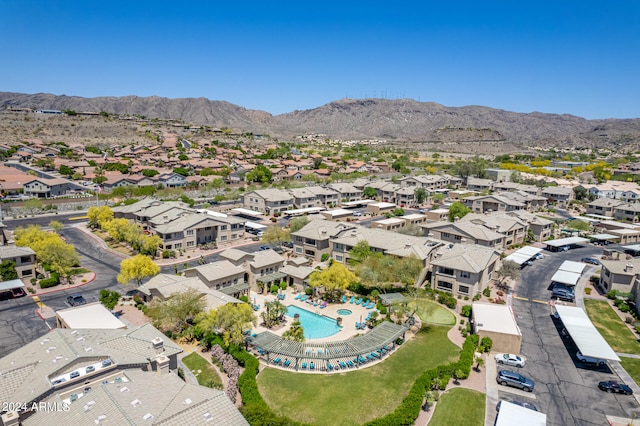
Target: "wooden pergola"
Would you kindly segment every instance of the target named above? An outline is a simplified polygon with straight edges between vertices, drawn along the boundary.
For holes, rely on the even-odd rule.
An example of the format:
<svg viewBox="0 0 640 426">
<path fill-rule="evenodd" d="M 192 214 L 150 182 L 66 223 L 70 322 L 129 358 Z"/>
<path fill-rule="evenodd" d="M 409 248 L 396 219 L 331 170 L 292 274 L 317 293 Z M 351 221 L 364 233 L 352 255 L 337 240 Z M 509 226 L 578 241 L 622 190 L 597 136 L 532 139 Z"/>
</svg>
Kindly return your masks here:
<svg viewBox="0 0 640 426">
<path fill-rule="evenodd" d="M 267 362 L 292 368 L 297 371 L 301 369 L 306 370 L 308 365 L 310 370 L 330 371 L 342 368 L 359 367 L 363 364 L 382 358 L 396 348 L 396 340 L 400 338 L 403 340 L 408 327 L 386 321 L 381 323 L 368 333 L 347 340 L 332 342 L 298 342 L 284 339 L 270 331 L 266 331 L 246 340 Z"/>
</svg>

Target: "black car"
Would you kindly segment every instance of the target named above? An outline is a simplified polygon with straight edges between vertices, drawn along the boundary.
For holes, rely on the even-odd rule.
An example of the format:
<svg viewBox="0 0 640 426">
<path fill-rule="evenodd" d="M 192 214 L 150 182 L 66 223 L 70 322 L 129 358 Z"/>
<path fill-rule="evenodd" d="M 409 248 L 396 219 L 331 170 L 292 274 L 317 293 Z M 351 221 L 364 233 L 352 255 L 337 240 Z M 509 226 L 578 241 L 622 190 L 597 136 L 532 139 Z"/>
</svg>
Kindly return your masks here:
<svg viewBox="0 0 640 426">
<path fill-rule="evenodd" d="M 599 389 L 611 393 L 619 393 L 627 395 L 631 395 L 633 393 L 632 389 L 628 386 L 624 384 L 613 381 L 603 381 L 598 384 Z"/>
<path fill-rule="evenodd" d="M 87 303 L 82 294 L 78 293 L 75 293 L 67 297 L 67 303 L 72 306 L 76 306 L 83 305 Z"/>
<path fill-rule="evenodd" d="M 536 406 L 530 403 L 516 400 L 504 400 L 507 402 L 524 407 L 530 409 L 534 411 L 538 411 Z M 496 411 L 498 412 L 500 411 L 500 407 L 503 401 L 499 401 L 496 407 Z"/>
<path fill-rule="evenodd" d="M 583 257 L 581 260 L 581 262 L 587 263 L 595 265 L 600 265 L 600 261 L 597 259 L 589 257 Z"/>
<path fill-rule="evenodd" d="M 571 302 L 573 302 L 575 298 L 575 294 L 571 289 L 563 287 L 559 287 L 557 286 L 552 289 L 552 296 L 556 298 L 556 299 L 563 300 Z"/>
</svg>

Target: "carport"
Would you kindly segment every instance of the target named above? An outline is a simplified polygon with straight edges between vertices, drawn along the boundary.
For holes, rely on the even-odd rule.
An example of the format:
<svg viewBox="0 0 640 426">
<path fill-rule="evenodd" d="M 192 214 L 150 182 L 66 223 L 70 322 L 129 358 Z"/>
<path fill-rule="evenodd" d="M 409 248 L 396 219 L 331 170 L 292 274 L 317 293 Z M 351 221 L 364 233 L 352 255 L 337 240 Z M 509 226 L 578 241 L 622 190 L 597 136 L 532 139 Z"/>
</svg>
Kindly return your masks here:
<svg viewBox="0 0 640 426">
<path fill-rule="evenodd" d="M 7 280 L 9 281 L 0 282 L 0 293 L 7 293 L 11 292 L 14 297 L 26 295 L 26 293 L 24 290 L 25 285 L 21 279 Z"/>
<path fill-rule="evenodd" d="M 632 255 L 633 256 L 638 256 L 640 253 L 640 244 L 637 244 L 633 245 L 629 245 L 620 247 L 624 250 L 624 252 Z"/>
<path fill-rule="evenodd" d="M 511 426 L 515 425 L 522 426 L 545 426 L 547 415 L 512 403 L 508 401 L 502 401 L 500 405 L 500 409 L 494 426 Z"/>
<path fill-rule="evenodd" d="M 584 243 L 590 241 L 586 238 L 580 237 L 570 237 L 566 238 L 549 240 L 543 242 L 546 246 L 547 250 L 554 251 L 558 251 L 558 248 L 562 246 L 571 246 Z"/>
<path fill-rule="evenodd" d="M 573 340 L 580 351 L 584 356 L 615 361 L 620 361 L 620 359 L 594 326 L 582 308 L 560 305 L 556 305 L 555 309 L 565 328 Z"/>
<path fill-rule="evenodd" d="M 551 281 L 553 282 L 573 286 L 577 285 L 580 278 L 581 274 L 565 271 L 559 270 L 552 276 Z"/>
<path fill-rule="evenodd" d="M 522 265 L 531 259 L 537 254 L 543 250 L 532 246 L 528 246 L 522 248 L 507 256 L 504 260 L 512 261 L 520 265 Z"/>
<path fill-rule="evenodd" d="M 595 243 L 600 244 L 602 244 L 608 242 L 612 242 L 619 239 L 621 237 L 607 233 L 602 233 L 600 234 L 596 234 L 587 236 Z"/>
<path fill-rule="evenodd" d="M 583 271 L 586 265 L 584 263 L 572 261 L 564 261 L 559 268 L 560 271 L 566 271 L 568 272 L 581 274 Z"/>
</svg>

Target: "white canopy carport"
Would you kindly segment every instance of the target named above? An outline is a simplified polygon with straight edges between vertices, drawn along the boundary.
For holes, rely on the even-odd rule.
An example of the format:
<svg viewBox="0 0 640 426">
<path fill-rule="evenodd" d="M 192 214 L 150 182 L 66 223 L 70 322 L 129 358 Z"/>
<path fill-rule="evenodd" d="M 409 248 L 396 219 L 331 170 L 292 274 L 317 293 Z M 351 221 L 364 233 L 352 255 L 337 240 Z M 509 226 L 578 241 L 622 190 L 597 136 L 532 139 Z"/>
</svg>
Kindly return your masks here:
<svg viewBox="0 0 640 426">
<path fill-rule="evenodd" d="M 3 281 L 5 282 L 0 282 L 0 292 L 7 291 L 18 288 L 22 288 L 25 286 L 22 280 L 18 279 L 13 279 L 15 280 Z"/>
<path fill-rule="evenodd" d="M 508 401 L 502 401 L 500 405 L 500 410 L 494 426 L 511 426 L 515 425 L 522 426 L 546 426 L 546 414 L 535 411 L 512 403 Z"/>
<path fill-rule="evenodd" d="M 242 215 L 260 217 L 265 215 L 264 213 L 257 211 L 248 209 L 240 208 L 234 208 L 230 211 L 233 213 L 241 214 Z"/>
<path fill-rule="evenodd" d="M 558 270 L 551 278 L 552 282 L 562 283 L 563 284 L 575 286 L 578 282 L 581 274 L 566 271 Z"/>
<path fill-rule="evenodd" d="M 599 234 L 589 235 L 588 237 L 594 240 L 600 241 L 613 240 L 617 239 L 620 237 L 618 236 L 606 233 L 601 233 L 603 234 Z"/>
<path fill-rule="evenodd" d="M 557 239 L 544 241 L 544 242 L 547 246 L 556 247 L 556 248 L 561 246 L 568 245 L 578 244 L 583 243 L 588 241 L 588 239 L 587 238 L 579 237 L 566 237 L 568 238 Z"/>
<path fill-rule="evenodd" d="M 564 271 L 581 274 L 583 271 L 586 265 L 584 263 L 572 261 L 564 261 L 561 265 L 559 269 L 560 271 Z"/>
<path fill-rule="evenodd" d="M 560 305 L 556 305 L 555 308 L 567 331 L 570 335 L 583 355 L 589 357 L 609 360 L 620 361 L 620 359 L 594 326 L 582 308 Z"/>
<path fill-rule="evenodd" d="M 529 260 L 538 253 L 543 250 L 541 248 L 531 247 L 533 246 L 528 246 L 522 248 L 504 258 L 507 260 L 512 261 L 520 265 L 521 265 Z"/>
</svg>

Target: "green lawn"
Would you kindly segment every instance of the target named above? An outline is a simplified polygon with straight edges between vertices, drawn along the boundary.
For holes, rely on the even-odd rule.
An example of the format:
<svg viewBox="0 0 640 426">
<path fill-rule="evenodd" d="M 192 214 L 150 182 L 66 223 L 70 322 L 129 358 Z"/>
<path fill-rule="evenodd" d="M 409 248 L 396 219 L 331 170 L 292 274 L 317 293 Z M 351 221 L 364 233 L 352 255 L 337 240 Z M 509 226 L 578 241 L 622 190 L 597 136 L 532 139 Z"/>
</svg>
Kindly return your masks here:
<svg viewBox="0 0 640 426">
<path fill-rule="evenodd" d="M 607 302 L 590 299 L 585 299 L 584 301 L 587 314 L 594 325 L 609 344 L 614 351 L 623 353 L 640 354 L 640 344 L 632 331 L 630 331 L 613 309 Z"/>
<path fill-rule="evenodd" d="M 217 372 L 208 362 L 205 358 L 194 352 L 186 356 L 182 360 L 183 362 L 196 377 L 200 385 L 215 388 L 222 388 L 222 382 Z"/>
<path fill-rule="evenodd" d="M 622 366 L 629 375 L 633 378 L 636 383 L 640 383 L 640 359 L 630 358 L 624 357 L 620 357 Z"/>
<path fill-rule="evenodd" d="M 447 309 L 436 302 L 428 299 L 416 299 L 418 300 L 413 300 L 408 303 L 408 307 L 410 311 L 416 310 L 416 313 L 422 321 L 434 324 L 445 325 L 456 325 L 456 317 L 449 311 Z"/>
<path fill-rule="evenodd" d="M 357 425 L 390 413 L 399 405 L 418 376 L 426 370 L 457 359 L 460 350 L 446 338 L 449 327 L 432 326 L 404 344 L 386 359 L 377 365 L 357 371 L 350 371 L 345 373 L 320 375 L 289 372 L 271 368 L 264 369 L 257 378 L 259 389 L 265 400 L 276 413 L 284 415 L 294 420 L 315 425 Z"/>
<path fill-rule="evenodd" d="M 435 412 L 428 426 L 447 426 L 451 425 L 462 426 L 479 426 L 484 425 L 486 404 L 485 399 L 485 394 L 474 390 L 462 388 L 454 388 L 441 395 L 440 399 L 436 406 Z"/>
</svg>

